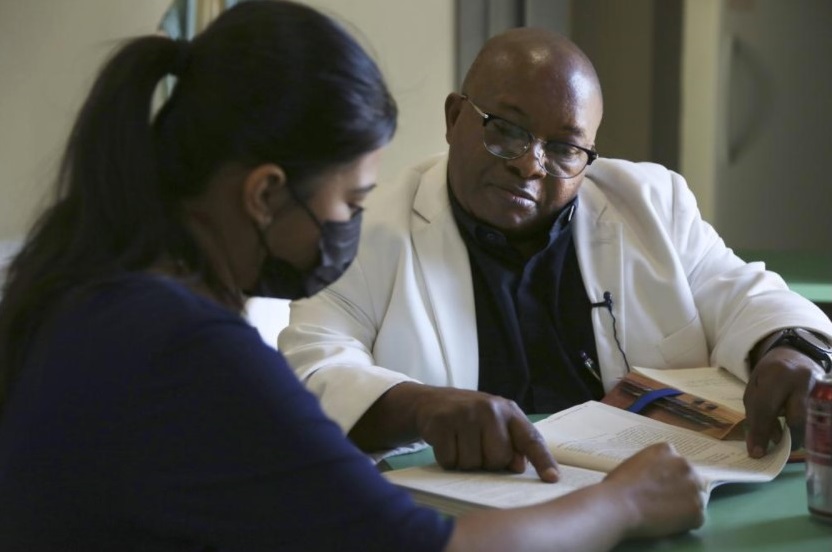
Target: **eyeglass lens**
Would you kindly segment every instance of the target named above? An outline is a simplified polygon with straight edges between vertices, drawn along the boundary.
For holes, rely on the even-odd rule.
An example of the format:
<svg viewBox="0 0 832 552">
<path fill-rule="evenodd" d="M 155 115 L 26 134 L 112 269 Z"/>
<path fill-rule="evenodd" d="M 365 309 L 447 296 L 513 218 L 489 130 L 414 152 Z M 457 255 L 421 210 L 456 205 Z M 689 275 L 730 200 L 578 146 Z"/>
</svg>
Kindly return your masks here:
<svg viewBox="0 0 832 552">
<path fill-rule="evenodd" d="M 496 156 L 507 159 L 514 159 L 523 155 L 533 143 L 533 136 L 523 128 L 505 120 L 497 118 L 490 118 L 484 126 L 484 144 L 490 153 Z M 549 142 L 544 145 L 543 165 L 546 171 L 554 176 L 569 177 L 576 175 L 588 164 L 589 157 L 586 152 L 569 144 L 554 142 Z"/>
</svg>

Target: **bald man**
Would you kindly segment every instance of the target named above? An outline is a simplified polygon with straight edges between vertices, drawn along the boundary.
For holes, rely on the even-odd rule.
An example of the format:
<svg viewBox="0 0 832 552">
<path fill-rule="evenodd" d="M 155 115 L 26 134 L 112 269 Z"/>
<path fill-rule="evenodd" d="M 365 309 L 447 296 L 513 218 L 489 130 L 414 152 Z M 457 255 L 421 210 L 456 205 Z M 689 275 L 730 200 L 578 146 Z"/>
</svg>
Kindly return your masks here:
<svg viewBox="0 0 832 552">
<path fill-rule="evenodd" d="M 459 93 L 450 93 L 445 103 L 447 154 L 428 159 L 405 173 L 399 182 L 383 184 L 367 202 L 360 253 L 347 274 L 324 293 L 292 305 L 291 324 L 279 337 L 279 346 L 299 376 L 321 400 L 323 407 L 364 450 L 375 451 L 423 440 L 433 446 L 438 463 L 449 468 L 521 469 L 528 458 L 543 479 L 554 479 L 555 463 L 525 414 L 554 412 L 591 399 L 600 399 L 633 365 L 668 369 L 711 365 L 723 366 L 747 382 L 748 448 L 750 456 L 763 456 L 770 439 L 779 440 L 778 414 L 784 413 L 790 426 L 801 427 L 810 383 L 829 363 L 798 339 L 821 345 L 832 337 L 832 324 L 818 308 L 789 290 L 779 276 L 738 259 L 701 217 L 684 178 L 658 165 L 597 158 L 594 142 L 603 111 L 601 88 L 591 63 L 571 41 L 544 30 L 514 29 L 488 41 L 473 64 Z"/>
</svg>

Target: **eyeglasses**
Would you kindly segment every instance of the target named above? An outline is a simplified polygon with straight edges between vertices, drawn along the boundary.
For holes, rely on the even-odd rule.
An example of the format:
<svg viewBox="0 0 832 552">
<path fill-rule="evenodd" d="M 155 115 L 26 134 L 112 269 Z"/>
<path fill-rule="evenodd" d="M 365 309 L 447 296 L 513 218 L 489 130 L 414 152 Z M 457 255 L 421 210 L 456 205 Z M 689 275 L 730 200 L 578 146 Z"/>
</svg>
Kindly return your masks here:
<svg viewBox="0 0 832 552">
<path fill-rule="evenodd" d="M 462 98 L 469 102 L 474 109 L 483 119 L 483 143 L 487 151 L 497 157 L 510 160 L 520 158 L 531 148 L 533 143 L 540 141 L 543 145 L 543 158 L 538 160 L 549 175 L 558 178 L 570 178 L 576 176 L 597 158 L 598 154 L 593 150 L 566 142 L 552 140 L 544 142 L 525 129 L 500 117 L 485 112 L 472 102 L 467 95 L 463 94 Z"/>
</svg>

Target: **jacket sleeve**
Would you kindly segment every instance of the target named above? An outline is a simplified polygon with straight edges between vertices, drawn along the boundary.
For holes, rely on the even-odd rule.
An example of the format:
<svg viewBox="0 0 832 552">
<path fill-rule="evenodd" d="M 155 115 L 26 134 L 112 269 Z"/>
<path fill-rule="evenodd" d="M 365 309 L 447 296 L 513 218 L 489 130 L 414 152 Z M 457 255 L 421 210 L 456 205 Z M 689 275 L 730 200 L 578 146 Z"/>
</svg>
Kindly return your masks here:
<svg viewBox="0 0 832 552">
<path fill-rule="evenodd" d="M 412 379 L 404 374 L 375 365 L 372 351 L 379 325 L 372 304 L 379 299 L 367 283 L 360 258 L 355 260 L 346 273 L 333 285 L 311 298 L 293 302 L 291 306 L 290 324 L 278 336 L 278 346 L 299 378 L 320 400 L 322 409 L 347 433 L 364 413 L 382 394 L 395 385 Z"/>
<path fill-rule="evenodd" d="M 710 352 L 710 365 L 723 366 L 742 379 L 748 380 L 748 355 L 757 342 L 776 330 L 788 327 L 805 327 L 832 338 L 832 323 L 816 305 L 789 289 L 780 276 L 766 269 L 763 262 L 746 263 L 732 252 L 709 223 L 702 219 L 693 195 L 681 175 L 671 172 L 672 192 L 665 212 L 669 213 L 668 227 L 689 282 L 705 330 Z"/>
</svg>

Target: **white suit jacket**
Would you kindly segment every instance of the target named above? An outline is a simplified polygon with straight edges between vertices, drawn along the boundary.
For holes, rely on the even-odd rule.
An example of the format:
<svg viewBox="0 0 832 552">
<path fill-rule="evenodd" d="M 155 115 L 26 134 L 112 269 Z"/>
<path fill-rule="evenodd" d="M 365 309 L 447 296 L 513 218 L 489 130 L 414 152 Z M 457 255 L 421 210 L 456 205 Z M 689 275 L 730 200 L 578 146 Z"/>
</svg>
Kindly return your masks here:
<svg viewBox="0 0 832 552">
<path fill-rule="evenodd" d="M 478 388 L 478 348 L 472 279 L 468 254 L 451 211 L 446 182 L 447 156 L 442 154 L 407 171 L 397 182 L 384 184 L 367 199 L 359 254 L 345 275 L 331 287 L 312 298 L 292 303 L 290 325 L 279 335 L 278 346 L 301 379 L 320 398 L 324 411 L 348 431 L 376 399 L 398 382 L 413 380 L 432 385 Z M 745 263 L 728 249 L 712 227 L 702 220 L 694 198 L 682 177 L 658 165 L 600 159 L 590 166 L 579 192 L 579 204 L 572 220 L 576 253 L 587 294 L 592 302 L 602 301 L 605 292 L 611 293 L 618 337 L 631 365 L 659 368 L 722 366 L 747 381 L 747 355 L 757 341 L 783 327 L 806 327 L 832 336 L 832 324 L 818 307 L 789 290 L 779 275 L 766 271 L 762 263 Z M 604 386 L 608 391 L 627 370 L 613 336 L 613 318 L 605 308 L 594 308 L 591 315 Z"/>
</svg>

